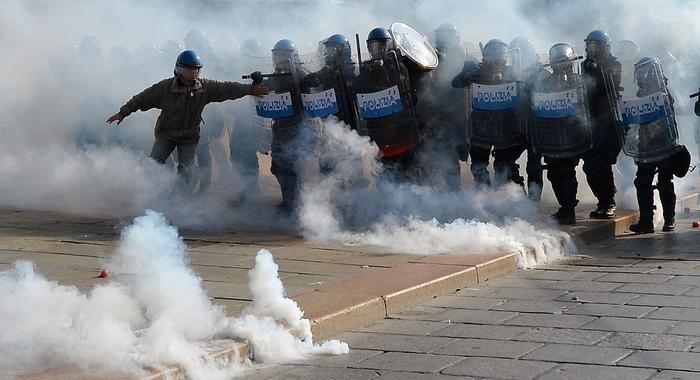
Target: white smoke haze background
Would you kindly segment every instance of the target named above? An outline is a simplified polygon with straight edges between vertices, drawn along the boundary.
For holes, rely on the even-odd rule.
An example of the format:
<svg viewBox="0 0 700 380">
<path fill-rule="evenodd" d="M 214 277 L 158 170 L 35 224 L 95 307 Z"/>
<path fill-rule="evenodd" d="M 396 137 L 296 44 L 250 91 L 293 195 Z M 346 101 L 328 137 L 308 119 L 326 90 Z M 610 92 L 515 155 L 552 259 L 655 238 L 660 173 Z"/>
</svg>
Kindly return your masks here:
<svg viewBox="0 0 700 380">
<path fill-rule="evenodd" d="M 281 38 L 291 38 L 304 54 L 316 49 L 318 41 L 334 33 L 343 33 L 354 41 L 354 34 L 359 32 L 362 46 L 369 30 L 401 20 L 429 35 L 443 21 L 457 25 L 465 44 L 483 42 L 496 37 L 508 42 L 515 36 L 526 35 L 544 55 L 553 43 L 566 41 L 582 55 L 586 33 L 599 28 L 609 32 L 614 44 L 623 39 L 632 39 L 641 47 L 641 55 L 662 55 L 674 95 L 684 142 L 692 147 L 697 118 L 692 113 L 687 95 L 698 88 L 697 48 L 694 43 L 699 31 L 694 17 L 700 9 L 699 3 L 677 0 L 660 3 L 656 1 L 595 1 L 582 3 L 566 1 L 523 1 L 466 2 L 453 0 L 436 3 L 428 1 L 201 1 L 82 1 L 68 2 L 7 0 L 0 3 L 0 43 L 18 60 L 5 80 L 9 95 L 0 98 L 0 207 L 62 211 L 133 217 L 149 207 L 162 211 L 177 225 L 219 230 L 248 220 L 251 213 L 259 214 L 262 226 L 275 225 L 274 211 L 245 207 L 232 211 L 227 203 L 241 186 L 221 168 L 215 171 L 221 180 L 206 197 L 184 198 L 169 191 L 176 180 L 173 167 L 155 165 L 146 158 L 152 144 L 156 111 L 134 113 L 119 126 L 107 126 L 103 121 L 133 95 L 170 74 L 179 48 L 166 48 L 168 40 L 184 46 L 184 35 L 194 27 L 205 32 L 222 69 L 205 64 L 202 76 L 217 79 L 239 80 L 243 67 L 238 46 L 249 36 L 259 40 L 265 53 Z M 492 205 L 480 198 L 496 199 L 500 196 L 472 194 L 437 200 L 424 196 L 414 199 L 420 203 L 408 211 L 421 221 L 436 218 L 441 223 L 449 223 L 458 218 L 494 221 L 502 225 L 507 218 L 531 215 L 529 206 Z M 248 103 L 243 99 L 223 104 L 231 129 L 240 121 L 232 111 Z M 214 150 L 228 148 L 225 136 L 213 142 Z M 369 212 L 369 224 L 378 223 L 381 217 L 364 208 L 358 213 Z M 404 206 L 411 204 L 399 194 L 389 201 Z M 581 200 L 590 192 L 580 177 Z M 618 177 L 618 184 L 624 187 L 633 179 Z M 671 51 L 678 60 L 674 62 L 665 51 Z M 637 206 L 633 198 L 627 206 Z"/>
<path fill-rule="evenodd" d="M 0 319 L 7 328 L 0 329 L 0 372 L 4 377 L 69 365 L 100 372 L 138 374 L 146 367 L 156 368 L 177 364 L 182 365 L 192 379 L 224 379 L 240 373 L 248 366 L 202 359 L 205 351 L 200 344 L 202 340 L 234 338 L 249 341 L 256 363 L 281 363 L 305 358 L 310 355 L 348 353 L 348 345 L 334 339 L 319 345 L 313 343 L 309 322 L 294 301 L 285 297 L 283 285 L 277 276 L 278 268 L 269 251 L 261 250 L 248 276 L 253 302 L 238 318 L 226 318 L 221 308 L 212 304 L 204 291 L 200 278 L 188 267 L 187 248 L 174 227 L 170 226 L 162 215 L 148 210 L 145 216 L 136 218 L 133 224 L 125 228 L 116 254 L 107 265 L 112 275 L 109 281 L 85 293 L 72 286 L 63 286 L 43 278 L 28 261 L 17 261 L 13 268 L 0 273 Z"/>
</svg>

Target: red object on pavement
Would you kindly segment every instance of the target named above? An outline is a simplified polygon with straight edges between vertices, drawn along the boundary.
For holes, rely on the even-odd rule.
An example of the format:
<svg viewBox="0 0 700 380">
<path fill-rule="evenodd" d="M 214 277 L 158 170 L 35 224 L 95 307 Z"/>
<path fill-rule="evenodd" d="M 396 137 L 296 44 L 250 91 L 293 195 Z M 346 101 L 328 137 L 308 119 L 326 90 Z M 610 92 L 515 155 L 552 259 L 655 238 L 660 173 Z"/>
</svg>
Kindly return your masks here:
<svg viewBox="0 0 700 380">
<path fill-rule="evenodd" d="M 698 220 L 692 222 L 692 226 L 693 228 L 697 228 L 700 227 L 700 221 L 696 221 Z"/>
<path fill-rule="evenodd" d="M 102 269 L 99 275 L 98 274 L 98 278 L 107 278 L 109 275 L 109 271 L 105 269 Z"/>
</svg>

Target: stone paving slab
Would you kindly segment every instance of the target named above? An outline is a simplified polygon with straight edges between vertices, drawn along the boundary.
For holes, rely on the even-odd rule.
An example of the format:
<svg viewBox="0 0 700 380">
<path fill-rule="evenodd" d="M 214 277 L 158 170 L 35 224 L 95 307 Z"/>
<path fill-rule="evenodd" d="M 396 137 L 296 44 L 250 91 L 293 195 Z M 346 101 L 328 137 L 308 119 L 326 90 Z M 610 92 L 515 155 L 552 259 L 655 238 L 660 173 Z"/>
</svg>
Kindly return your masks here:
<svg viewBox="0 0 700 380">
<path fill-rule="evenodd" d="M 381 370 L 391 370 L 411 372 L 430 373 L 435 373 L 464 359 L 458 356 L 453 356 L 429 354 L 408 353 L 396 352 L 387 352 L 372 357 L 354 364 L 351 368 L 361 368 Z"/>
<path fill-rule="evenodd" d="M 473 356 L 507 358 L 516 359 L 542 346 L 540 343 L 509 341 L 503 341 L 487 339 L 480 339 L 466 338 L 464 339 L 454 340 L 449 344 L 435 351 L 434 353 L 444 355 Z"/>
<path fill-rule="evenodd" d="M 531 379 L 555 366 L 555 364 L 541 361 L 519 360 L 513 360 L 497 358 L 468 357 L 458 363 L 451 366 L 441 372 L 449 375 L 468 376 L 499 379 Z"/>
<path fill-rule="evenodd" d="M 511 338 L 512 340 L 519 341 L 537 342 L 546 343 L 572 344 L 577 345 L 592 345 L 598 343 L 613 334 L 611 332 L 561 328 L 539 327 L 535 327 L 527 329 L 521 333 Z"/>
<path fill-rule="evenodd" d="M 640 350 L 677 351 L 687 351 L 696 345 L 700 338 L 676 335 L 654 334 L 630 333 L 619 332 L 611 335 L 597 345 L 607 347 L 619 347 Z"/>
<path fill-rule="evenodd" d="M 620 362 L 621 365 L 636 367 L 649 367 L 661 369 L 665 369 L 700 372 L 700 353 L 682 352 L 654 351 L 637 351 Z M 697 372 L 695 376 L 700 376 Z"/>
<path fill-rule="evenodd" d="M 632 380 L 647 379 L 658 372 L 652 369 L 629 368 L 593 365 L 571 364 L 563 364 L 547 372 L 536 379 L 541 380 L 570 380 L 568 379 L 589 380 L 612 379 L 619 380 Z"/>
</svg>

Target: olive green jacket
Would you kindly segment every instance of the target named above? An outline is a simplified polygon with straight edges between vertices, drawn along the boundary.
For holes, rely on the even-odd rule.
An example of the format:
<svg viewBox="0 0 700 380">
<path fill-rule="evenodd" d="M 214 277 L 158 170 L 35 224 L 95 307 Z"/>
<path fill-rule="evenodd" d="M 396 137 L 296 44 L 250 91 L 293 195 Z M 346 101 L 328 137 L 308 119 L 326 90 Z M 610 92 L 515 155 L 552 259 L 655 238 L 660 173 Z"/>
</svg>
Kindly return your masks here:
<svg viewBox="0 0 700 380">
<path fill-rule="evenodd" d="M 199 139 L 200 125 L 202 121 L 201 115 L 206 104 L 213 102 L 221 102 L 227 100 L 232 100 L 252 94 L 252 85 L 205 79 L 198 79 L 193 86 L 186 86 L 174 77 L 160 81 L 135 96 L 119 109 L 119 113 L 125 117 L 138 110 L 145 111 L 155 108 L 160 109 L 161 113 L 157 119 L 154 133 L 156 137 L 163 137 L 179 143 L 197 143 Z"/>
</svg>

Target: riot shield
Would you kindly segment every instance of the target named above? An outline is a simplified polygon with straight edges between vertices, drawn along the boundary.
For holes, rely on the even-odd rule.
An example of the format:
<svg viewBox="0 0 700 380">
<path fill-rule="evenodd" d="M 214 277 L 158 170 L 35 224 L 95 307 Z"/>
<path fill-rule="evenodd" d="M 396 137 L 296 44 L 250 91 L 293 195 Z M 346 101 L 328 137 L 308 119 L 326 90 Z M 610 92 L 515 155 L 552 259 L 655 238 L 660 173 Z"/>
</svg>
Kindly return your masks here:
<svg viewBox="0 0 700 380">
<path fill-rule="evenodd" d="M 355 78 L 354 65 L 353 61 L 345 61 L 337 54 L 330 54 L 326 53 L 319 56 L 318 61 L 322 63 L 317 70 L 308 75 L 302 86 L 302 98 L 305 115 L 312 118 L 323 118 L 333 115 L 353 128 L 356 120 L 351 92 L 351 87 Z"/>
<path fill-rule="evenodd" d="M 622 100 L 622 117 L 623 123 L 627 128 L 626 139 L 623 147 L 625 153 L 637 162 L 643 163 L 656 162 L 667 158 L 682 149 L 679 139 L 679 135 L 672 100 L 669 94 L 661 64 L 657 57 L 634 65 L 635 81 L 638 87 L 637 97 Z"/>
<path fill-rule="evenodd" d="M 395 51 L 391 51 L 382 59 L 375 59 L 362 62 L 360 66 L 360 74 L 357 81 L 356 96 L 358 115 L 358 133 L 368 136 L 377 144 L 384 156 L 392 156 L 400 154 L 408 150 L 418 143 L 418 126 L 414 106 L 411 99 L 408 78 L 402 78 L 401 64 Z"/>
<path fill-rule="evenodd" d="M 304 60 L 295 61 L 291 59 L 286 59 L 274 63 L 272 57 L 256 57 L 245 55 L 245 59 L 252 73 L 256 71 L 263 73 L 264 83 L 270 90 L 268 95 L 261 97 L 252 97 L 251 101 L 254 108 L 253 117 L 253 122 L 258 128 L 271 130 L 269 134 L 271 137 L 273 127 L 276 135 L 283 137 L 295 133 L 291 129 L 299 124 L 304 117 L 300 82 L 307 73 L 302 67 Z M 267 131 L 261 135 L 268 136 Z"/>
<path fill-rule="evenodd" d="M 469 90 L 469 113 L 468 128 L 471 144 L 485 148 L 505 149 L 525 143 L 525 135 L 526 115 L 523 102 L 524 96 L 520 96 L 523 84 L 513 81 L 500 84 L 490 84 L 472 83 Z"/>
<path fill-rule="evenodd" d="M 423 71 L 429 71 L 438 66 L 438 57 L 436 51 L 429 42 L 428 38 L 408 25 L 400 22 L 395 22 L 388 28 L 393 38 L 395 45 L 400 51 L 402 55 L 407 57 L 418 68 Z"/>
<path fill-rule="evenodd" d="M 563 158 L 578 157 L 593 147 L 591 123 L 585 85 L 581 75 L 570 73 L 566 75 L 549 74 L 535 83 L 530 104 L 531 116 L 528 126 L 528 130 L 532 149 L 546 157 Z"/>
</svg>

